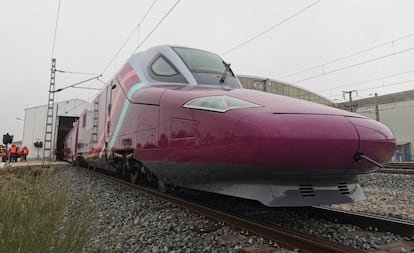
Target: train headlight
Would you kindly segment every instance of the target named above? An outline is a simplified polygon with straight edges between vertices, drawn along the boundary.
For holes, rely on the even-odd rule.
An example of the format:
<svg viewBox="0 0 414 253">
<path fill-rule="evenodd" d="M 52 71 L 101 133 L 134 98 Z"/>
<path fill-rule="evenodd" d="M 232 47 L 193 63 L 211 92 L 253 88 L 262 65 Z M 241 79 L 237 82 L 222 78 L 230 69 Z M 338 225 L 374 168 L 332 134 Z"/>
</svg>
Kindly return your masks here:
<svg viewBox="0 0 414 253">
<path fill-rule="evenodd" d="M 218 96 L 209 96 L 196 98 L 189 101 L 183 105 L 184 108 L 188 108 L 195 109 L 212 111 L 219 112 L 225 112 L 229 110 L 236 109 L 245 108 L 262 107 L 260 105 L 234 97 L 223 95 Z"/>
</svg>

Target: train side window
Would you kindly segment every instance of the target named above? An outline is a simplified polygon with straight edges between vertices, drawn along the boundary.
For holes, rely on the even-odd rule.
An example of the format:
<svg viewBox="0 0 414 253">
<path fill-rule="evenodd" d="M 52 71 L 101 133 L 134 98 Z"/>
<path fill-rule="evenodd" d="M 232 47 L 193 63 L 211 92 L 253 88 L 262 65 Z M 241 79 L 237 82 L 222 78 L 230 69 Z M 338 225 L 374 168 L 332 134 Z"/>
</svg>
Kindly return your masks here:
<svg viewBox="0 0 414 253">
<path fill-rule="evenodd" d="M 185 78 L 174 66 L 170 61 L 163 56 L 162 55 L 158 55 L 152 62 L 150 66 L 149 67 L 149 72 L 151 77 L 155 80 L 165 82 L 184 83 L 188 83 L 188 82 Z"/>
</svg>

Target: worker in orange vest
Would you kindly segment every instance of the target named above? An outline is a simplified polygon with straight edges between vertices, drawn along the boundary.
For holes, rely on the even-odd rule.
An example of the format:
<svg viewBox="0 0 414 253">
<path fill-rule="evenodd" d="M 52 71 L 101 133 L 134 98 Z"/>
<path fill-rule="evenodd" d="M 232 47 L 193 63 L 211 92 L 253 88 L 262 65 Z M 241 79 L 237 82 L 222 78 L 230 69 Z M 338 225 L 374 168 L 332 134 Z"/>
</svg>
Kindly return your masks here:
<svg viewBox="0 0 414 253">
<path fill-rule="evenodd" d="M 10 155 L 10 162 L 16 162 L 17 158 L 17 148 L 14 144 L 12 145 L 11 145 L 9 149 Z"/>
<path fill-rule="evenodd" d="M 21 147 L 17 147 L 17 154 L 16 161 L 22 161 L 23 157 L 23 148 Z"/>
<path fill-rule="evenodd" d="M 28 151 L 29 153 L 27 146 L 24 146 L 23 149 L 23 160 L 26 161 L 27 159 Z"/>
<path fill-rule="evenodd" d="M 0 148 L 1 155 L 2 159 L 2 162 L 6 162 L 7 160 L 7 151 L 5 146 L 1 145 Z"/>
</svg>

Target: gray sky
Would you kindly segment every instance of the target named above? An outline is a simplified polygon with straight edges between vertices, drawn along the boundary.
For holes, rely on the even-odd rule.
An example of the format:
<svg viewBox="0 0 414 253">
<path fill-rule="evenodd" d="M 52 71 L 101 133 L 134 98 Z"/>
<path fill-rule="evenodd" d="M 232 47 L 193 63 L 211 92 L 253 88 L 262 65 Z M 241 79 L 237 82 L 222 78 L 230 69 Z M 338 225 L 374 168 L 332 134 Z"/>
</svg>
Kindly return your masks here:
<svg viewBox="0 0 414 253">
<path fill-rule="evenodd" d="M 247 44 L 223 56 L 226 61 L 231 63 L 234 71 L 239 74 L 261 76 L 293 83 L 297 86 L 318 93 L 331 99 L 343 100 L 342 90 L 357 90 L 361 99 L 375 92 L 386 94 L 414 88 L 414 0 L 323 0 L 298 15 Z M 68 71 L 100 73 L 110 63 L 102 78 L 107 81 L 126 60 L 170 8 L 175 4 L 176 0 L 159 0 L 122 51 L 110 62 L 151 5 L 154 0 L 124 0 L 120 1 L 98 0 L 62 0 L 54 56 L 57 60 L 57 69 Z M 29 1 L 25 0 L 0 0 L 0 76 L 1 112 L 0 134 L 9 133 L 15 134 L 17 140 L 21 139 L 23 123 L 15 118 L 24 118 L 24 108 L 47 104 L 53 36 L 57 12 L 58 0 Z M 163 22 L 145 42 L 139 50 L 162 44 L 172 44 L 198 48 L 221 54 L 278 24 L 307 6 L 311 5 L 316 0 L 299 0 L 295 1 L 279 0 L 238 1 L 208 0 L 182 0 Z M 78 89 L 68 89 L 56 94 L 57 102 L 74 98 L 91 100 L 97 92 Z M 84 80 L 91 76 L 56 73 L 56 89 Z M 336 62 L 326 63 L 370 48 L 374 49 Z M 100 88 L 103 84 L 98 81 L 85 84 Z M 300 71 L 316 66 L 320 66 L 305 72 Z M 302 72 L 292 76 L 288 75 L 297 72 Z"/>
</svg>

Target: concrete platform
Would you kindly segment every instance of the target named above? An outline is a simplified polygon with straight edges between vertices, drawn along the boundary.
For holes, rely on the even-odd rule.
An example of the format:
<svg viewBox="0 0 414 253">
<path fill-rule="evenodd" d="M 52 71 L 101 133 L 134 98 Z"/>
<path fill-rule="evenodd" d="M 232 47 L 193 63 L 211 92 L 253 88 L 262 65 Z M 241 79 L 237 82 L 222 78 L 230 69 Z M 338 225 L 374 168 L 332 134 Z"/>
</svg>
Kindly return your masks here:
<svg viewBox="0 0 414 253">
<path fill-rule="evenodd" d="M 29 160 L 24 162 L 20 162 L 8 163 L 0 162 L 0 169 L 4 168 L 8 168 L 13 167 L 11 168 L 26 167 L 32 167 L 41 166 L 42 164 L 42 160 Z M 65 161 L 51 161 L 49 165 L 50 166 L 68 165 L 69 163 Z"/>
</svg>

